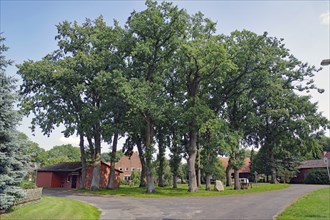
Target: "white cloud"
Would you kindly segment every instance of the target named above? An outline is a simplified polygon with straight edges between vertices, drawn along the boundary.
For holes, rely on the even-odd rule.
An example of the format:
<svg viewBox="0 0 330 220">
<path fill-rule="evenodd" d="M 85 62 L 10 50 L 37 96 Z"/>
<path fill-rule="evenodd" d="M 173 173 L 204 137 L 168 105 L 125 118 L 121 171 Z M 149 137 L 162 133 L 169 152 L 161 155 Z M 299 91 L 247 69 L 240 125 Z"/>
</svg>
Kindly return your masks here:
<svg viewBox="0 0 330 220">
<path fill-rule="evenodd" d="M 72 144 L 74 146 L 79 146 L 79 137 L 71 136 L 67 138 L 63 136 L 58 140 L 64 144 Z"/>
<path fill-rule="evenodd" d="M 326 12 L 320 15 L 321 23 L 325 25 L 329 25 L 330 23 L 330 12 Z"/>
</svg>

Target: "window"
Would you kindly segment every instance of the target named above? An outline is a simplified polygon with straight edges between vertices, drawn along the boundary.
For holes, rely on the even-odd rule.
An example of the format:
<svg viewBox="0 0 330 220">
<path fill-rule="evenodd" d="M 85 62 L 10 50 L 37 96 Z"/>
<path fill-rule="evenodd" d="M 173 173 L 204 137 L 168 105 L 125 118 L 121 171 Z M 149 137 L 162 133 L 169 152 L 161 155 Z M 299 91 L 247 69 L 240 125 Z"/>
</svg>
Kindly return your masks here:
<svg viewBox="0 0 330 220">
<path fill-rule="evenodd" d="M 122 171 L 123 170 L 122 167 L 119 167 L 119 170 Z"/>
<path fill-rule="evenodd" d="M 136 169 L 133 167 L 132 166 L 131 171 L 134 171 Z"/>
<path fill-rule="evenodd" d="M 70 182 L 70 177 L 72 176 L 67 176 L 67 182 Z"/>
<path fill-rule="evenodd" d="M 127 166 L 125 169 L 126 172 L 130 170 L 129 169 Z"/>
<path fill-rule="evenodd" d="M 137 168 L 138 171 L 142 170 L 140 169 L 142 168 Z"/>
<path fill-rule="evenodd" d="M 131 180 L 131 176 L 124 176 L 124 180 L 127 181 Z"/>
</svg>

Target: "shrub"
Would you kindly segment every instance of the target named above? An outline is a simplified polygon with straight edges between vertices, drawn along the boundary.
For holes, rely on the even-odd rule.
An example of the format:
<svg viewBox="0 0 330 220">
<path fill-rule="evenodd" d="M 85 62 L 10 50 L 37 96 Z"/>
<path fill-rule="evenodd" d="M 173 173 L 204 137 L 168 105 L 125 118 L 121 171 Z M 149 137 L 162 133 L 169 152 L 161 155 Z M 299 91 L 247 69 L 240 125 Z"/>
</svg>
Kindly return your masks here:
<svg viewBox="0 0 330 220">
<path fill-rule="evenodd" d="M 323 169 L 316 169 L 314 170 L 313 170 L 307 174 L 304 180 L 304 183 L 309 184 L 329 184 L 329 179 L 328 175 L 327 170 Z"/>
<path fill-rule="evenodd" d="M 36 187 L 35 183 L 30 181 L 25 180 L 21 182 L 20 187 L 24 189 L 32 189 L 36 188 Z"/>
</svg>

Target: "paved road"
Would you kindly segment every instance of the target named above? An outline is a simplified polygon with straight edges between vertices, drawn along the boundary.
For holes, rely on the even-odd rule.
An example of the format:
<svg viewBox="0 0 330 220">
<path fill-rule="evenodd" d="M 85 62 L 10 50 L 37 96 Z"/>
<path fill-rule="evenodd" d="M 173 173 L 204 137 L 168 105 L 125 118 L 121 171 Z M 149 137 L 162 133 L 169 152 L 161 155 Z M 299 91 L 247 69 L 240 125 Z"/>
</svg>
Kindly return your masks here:
<svg viewBox="0 0 330 220">
<path fill-rule="evenodd" d="M 57 196 L 66 197 L 79 200 L 93 205 L 102 210 L 101 219 L 134 219 L 138 220 L 147 219 L 164 219 L 168 220 L 173 219 L 224 219 L 228 220 L 237 219 L 248 219 L 261 220 L 272 219 L 298 198 L 307 193 L 328 186 L 310 185 L 291 185 L 290 187 L 282 190 L 258 193 L 230 196 L 208 197 L 176 198 L 137 198 L 110 196 L 89 196 L 77 194 L 71 191 L 55 190 L 45 189 L 43 194 Z"/>
</svg>

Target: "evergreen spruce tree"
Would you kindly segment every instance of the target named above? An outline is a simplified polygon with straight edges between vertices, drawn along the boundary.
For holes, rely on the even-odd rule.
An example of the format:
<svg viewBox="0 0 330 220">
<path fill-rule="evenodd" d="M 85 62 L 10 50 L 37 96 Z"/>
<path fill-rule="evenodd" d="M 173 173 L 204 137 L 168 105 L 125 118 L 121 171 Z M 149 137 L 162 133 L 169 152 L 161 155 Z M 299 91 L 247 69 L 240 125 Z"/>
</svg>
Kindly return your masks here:
<svg viewBox="0 0 330 220">
<path fill-rule="evenodd" d="M 18 133 L 16 130 L 16 126 L 18 123 L 20 118 L 18 113 L 14 109 L 14 104 L 17 98 L 15 91 L 15 80 L 11 77 L 5 75 L 5 68 L 13 62 L 6 59 L 3 54 L 8 48 L 3 43 L 4 39 L 0 34 L 0 211 L 6 210 L 15 204 L 16 199 L 23 196 L 23 190 L 19 187 L 22 180 L 26 173 L 25 171 L 27 166 L 26 159 L 22 152 L 24 149 L 24 144 L 18 140 Z"/>
</svg>

